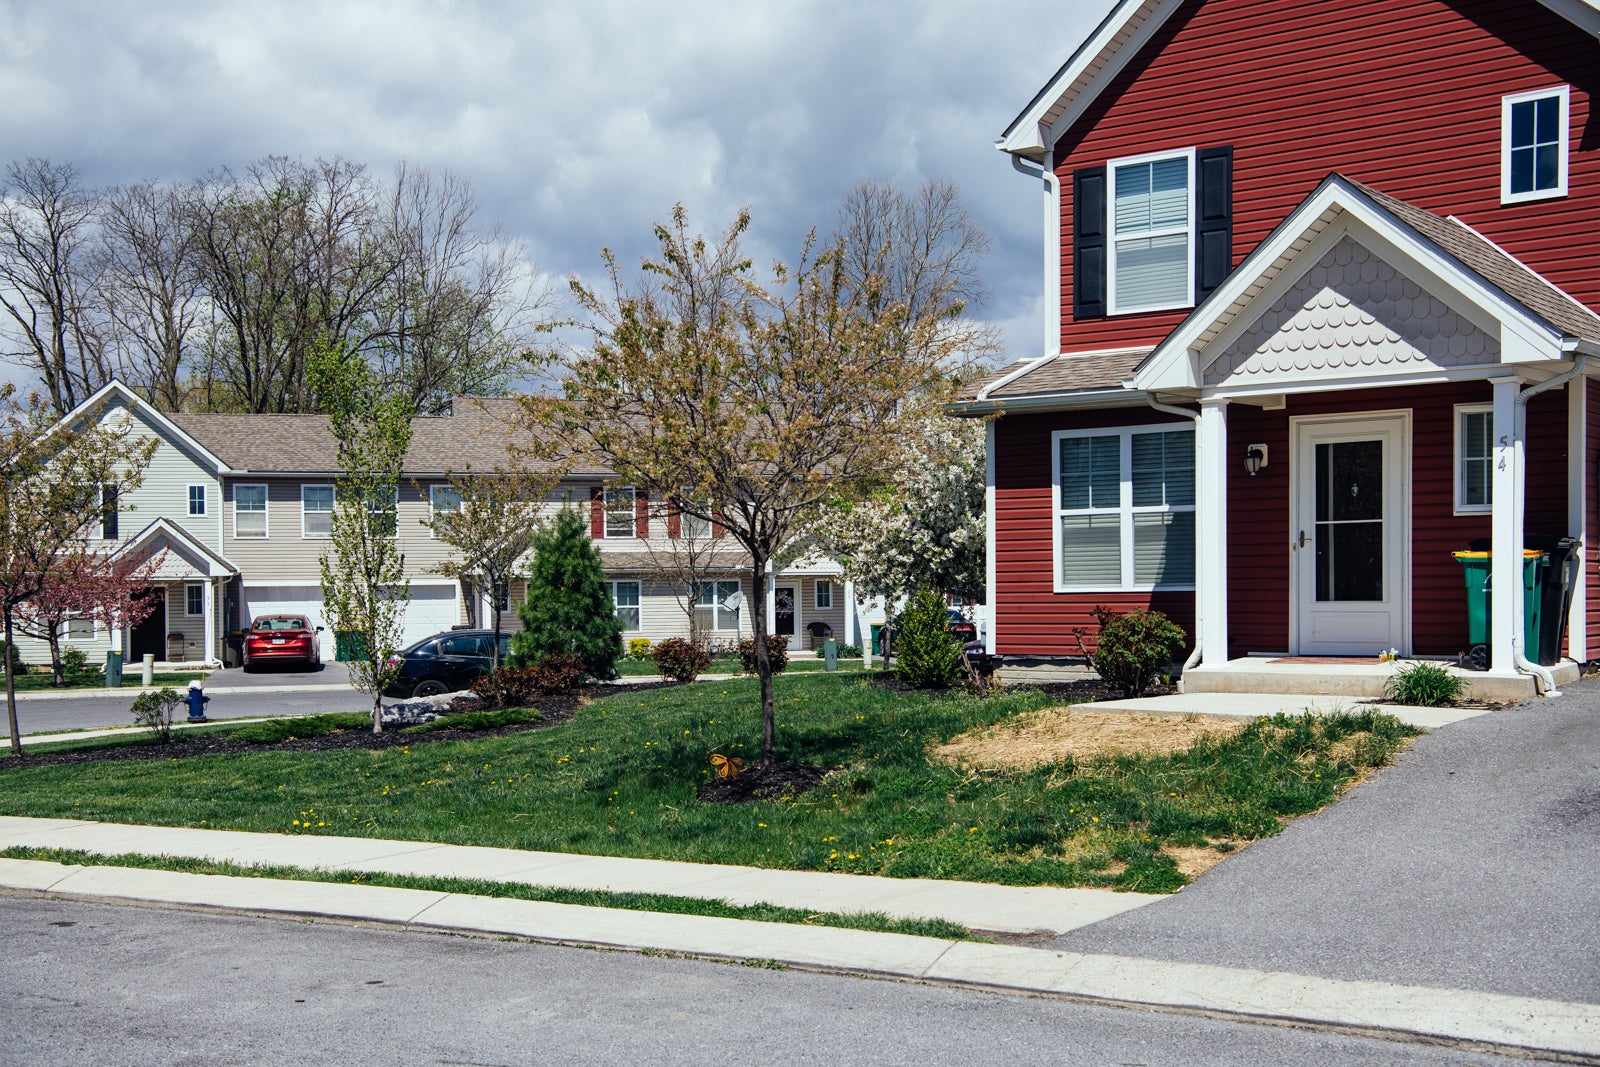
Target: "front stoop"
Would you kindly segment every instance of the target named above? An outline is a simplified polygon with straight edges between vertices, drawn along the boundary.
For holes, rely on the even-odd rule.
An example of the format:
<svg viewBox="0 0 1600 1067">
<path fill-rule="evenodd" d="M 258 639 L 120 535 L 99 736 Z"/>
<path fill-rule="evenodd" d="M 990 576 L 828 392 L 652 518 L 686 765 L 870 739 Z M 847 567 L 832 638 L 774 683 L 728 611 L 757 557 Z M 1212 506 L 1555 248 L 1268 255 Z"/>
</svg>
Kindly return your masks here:
<svg viewBox="0 0 1600 1067">
<path fill-rule="evenodd" d="M 1408 661 L 1378 662 L 1363 660 L 1307 663 L 1281 659 L 1253 657 L 1232 660 L 1222 667 L 1193 667 L 1182 676 L 1185 693 L 1260 693 L 1382 698 L 1391 675 Z M 1447 669 L 1465 681 L 1463 699 L 1499 702 L 1512 702 L 1531 699 L 1538 695 L 1534 676 L 1519 674 L 1511 676 L 1461 670 L 1452 666 Z M 1559 686 L 1577 681 L 1580 673 L 1577 663 L 1567 660 L 1549 668 Z"/>
</svg>

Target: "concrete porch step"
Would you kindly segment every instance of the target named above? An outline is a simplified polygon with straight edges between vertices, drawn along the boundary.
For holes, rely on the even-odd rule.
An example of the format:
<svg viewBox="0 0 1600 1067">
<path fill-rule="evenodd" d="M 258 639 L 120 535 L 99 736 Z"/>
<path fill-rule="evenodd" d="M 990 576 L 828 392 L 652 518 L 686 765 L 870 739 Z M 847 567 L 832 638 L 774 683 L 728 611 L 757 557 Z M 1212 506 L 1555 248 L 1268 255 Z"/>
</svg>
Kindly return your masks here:
<svg viewBox="0 0 1600 1067">
<path fill-rule="evenodd" d="M 1350 660 L 1249 657 L 1229 661 L 1221 667 L 1195 666 L 1182 676 L 1185 693 L 1245 693 L 1336 696 L 1373 699 L 1384 697 L 1389 678 L 1409 661 L 1378 662 L 1369 658 Z M 1451 665 L 1448 669 L 1465 681 L 1464 699 L 1503 702 L 1531 699 L 1538 695 L 1534 678 L 1528 675 L 1511 676 L 1461 670 Z M 1559 686 L 1574 682 L 1579 678 L 1578 664 L 1566 659 L 1550 669 Z"/>
</svg>

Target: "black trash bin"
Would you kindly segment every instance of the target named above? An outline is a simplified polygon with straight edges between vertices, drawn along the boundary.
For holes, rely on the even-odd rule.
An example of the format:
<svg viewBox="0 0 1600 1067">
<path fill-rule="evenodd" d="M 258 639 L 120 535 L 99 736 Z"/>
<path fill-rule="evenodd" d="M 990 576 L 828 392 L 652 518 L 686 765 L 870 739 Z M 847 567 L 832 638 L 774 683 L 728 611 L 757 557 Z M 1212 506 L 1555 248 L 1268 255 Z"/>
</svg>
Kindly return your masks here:
<svg viewBox="0 0 1600 1067">
<path fill-rule="evenodd" d="M 1524 540 L 1524 548 L 1546 553 L 1550 560 L 1541 573 L 1540 603 L 1539 652 L 1537 662 L 1542 666 L 1552 666 L 1559 662 L 1571 603 L 1574 593 L 1581 542 L 1576 538 L 1542 534 L 1526 533 Z M 1469 549 L 1476 551 L 1492 551 L 1492 537 L 1469 541 Z"/>
</svg>

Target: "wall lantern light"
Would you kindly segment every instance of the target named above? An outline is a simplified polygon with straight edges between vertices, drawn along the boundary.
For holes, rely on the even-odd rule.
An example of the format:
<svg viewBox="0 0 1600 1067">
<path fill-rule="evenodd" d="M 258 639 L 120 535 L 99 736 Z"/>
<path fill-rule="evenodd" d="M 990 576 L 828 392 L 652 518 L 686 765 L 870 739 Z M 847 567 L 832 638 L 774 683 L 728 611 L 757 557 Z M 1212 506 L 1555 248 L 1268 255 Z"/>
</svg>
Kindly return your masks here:
<svg viewBox="0 0 1600 1067">
<path fill-rule="evenodd" d="M 1248 475 L 1255 476 L 1260 469 L 1268 465 L 1268 446 L 1264 444 L 1250 444 L 1247 448 L 1244 459 Z"/>
</svg>

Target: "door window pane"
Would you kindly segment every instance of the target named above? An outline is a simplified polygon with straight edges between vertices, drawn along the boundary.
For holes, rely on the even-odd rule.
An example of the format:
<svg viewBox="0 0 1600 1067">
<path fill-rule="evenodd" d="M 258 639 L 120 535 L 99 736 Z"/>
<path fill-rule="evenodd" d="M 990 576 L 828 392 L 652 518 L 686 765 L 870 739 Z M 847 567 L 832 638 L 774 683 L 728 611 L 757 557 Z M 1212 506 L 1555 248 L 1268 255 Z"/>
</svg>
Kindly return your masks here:
<svg viewBox="0 0 1600 1067">
<path fill-rule="evenodd" d="M 1383 444 L 1381 440 L 1316 444 L 1317 493 L 1315 530 L 1316 596 L 1317 601 L 1380 601 L 1384 600 L 1385 542 L 1383 500 Z"/>
</svg>

